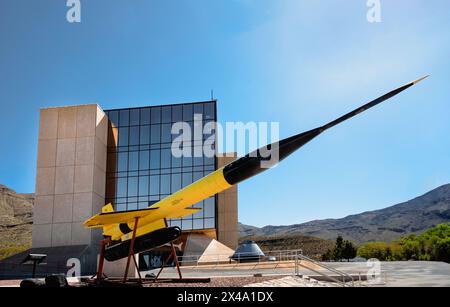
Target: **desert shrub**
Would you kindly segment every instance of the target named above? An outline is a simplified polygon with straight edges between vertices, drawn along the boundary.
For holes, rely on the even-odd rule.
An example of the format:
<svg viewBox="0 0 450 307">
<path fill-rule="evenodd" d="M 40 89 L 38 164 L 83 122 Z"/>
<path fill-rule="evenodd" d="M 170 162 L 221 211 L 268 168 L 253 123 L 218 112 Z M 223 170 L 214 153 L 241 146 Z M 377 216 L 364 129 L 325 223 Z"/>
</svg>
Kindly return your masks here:
<svg viewBox="0 0 450 307">
<path fill-rule="evenodd" d="M 411 234 L 391 243 L 379 242 L 373 242 L 362 245 L 358 250 L 358 256 L 368 259 L 375 258 L 384 261 L 411 260 L 432 261 L 442 261 L 450 263 L 450 223 L 445 224 L 441 224 L 429 229 L 420 235 Z"/>
</svg>

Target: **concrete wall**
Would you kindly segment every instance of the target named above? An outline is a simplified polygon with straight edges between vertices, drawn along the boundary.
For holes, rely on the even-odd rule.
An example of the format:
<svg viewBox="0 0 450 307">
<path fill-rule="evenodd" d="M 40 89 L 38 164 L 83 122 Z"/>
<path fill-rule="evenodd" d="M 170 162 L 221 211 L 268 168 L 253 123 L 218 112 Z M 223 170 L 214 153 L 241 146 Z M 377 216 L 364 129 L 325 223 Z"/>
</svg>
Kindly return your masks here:
<svg viewBox="0 0 450 307">
<path fill-rule="evenodd" d="M 104 204 L 105 194 L 107 144 L 108 121 L 106 115 L 96 104 L 42 109 L 40 115 L 36 184 L 36 198 L 35 202 L 32 244 L 33 248 L 78 245 L 96 243 L 101 236 L 101 230 L 90 231 L 82 225 L 83 221 L 100 211 Z"/>
<path fill-rule="evenodd" d="M 238 231 L 237 227 L 238 221 L 238 212 L 237 189 L 237 185 L 227 190 L 218 194 L 217 213 L 217 240 L 234 250 L 238 247 Z M 227 154 L 218 158 L 218 168 L 222 167 L 236 159 L 236 153 L 231 154 Z"/>
</svg>

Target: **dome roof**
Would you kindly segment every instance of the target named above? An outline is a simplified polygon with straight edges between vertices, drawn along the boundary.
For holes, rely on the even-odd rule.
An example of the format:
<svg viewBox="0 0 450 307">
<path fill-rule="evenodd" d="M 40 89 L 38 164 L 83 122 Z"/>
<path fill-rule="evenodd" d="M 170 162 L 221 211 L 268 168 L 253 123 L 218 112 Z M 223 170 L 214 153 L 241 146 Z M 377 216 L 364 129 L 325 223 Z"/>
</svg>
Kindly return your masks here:
<svg viewBox="0 0 450 307">
<path fill-rule="evenodd" d="M 264 254 L 258 245 L 253 241 L 245 241 L 240 244 L 231 258 L 235 260 L 242 259 L 258 259 L 265 256 Z"/>
</svg>

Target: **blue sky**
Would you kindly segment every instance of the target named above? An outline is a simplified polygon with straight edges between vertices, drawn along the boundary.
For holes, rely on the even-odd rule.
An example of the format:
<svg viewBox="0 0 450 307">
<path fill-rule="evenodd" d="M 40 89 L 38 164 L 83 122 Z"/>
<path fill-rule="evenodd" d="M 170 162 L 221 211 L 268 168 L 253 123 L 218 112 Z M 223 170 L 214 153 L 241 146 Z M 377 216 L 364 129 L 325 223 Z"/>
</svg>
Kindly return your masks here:
<svg viewBox="0 0 450 307">
<path fill-rule="evenodd" d="M 241 222 L 259 226 L 297 223 L 315 219 L 334 218 L 385 207 L 414 197 L 450 181 L 450 88 L 450 3 L 446 0 L 427 1 L 411 0 L 382 1 L 382 23 L 371 24 L 366 21 L 366 0 L 339 1 L 273 0 L 163 0 L 108 0 L 82 0 L 81 23 L 72 25 L 66 21 L 66 8 L 64 0 L 1 0 L 0 5 L 0 121 L 0 182 L 20 192 L 34 192 L 38 120 L 40 107 L 98 102 L 104 109 L 190 101 L 208 100 L 212 88 L 219 102 L 219 121 L 276 121 L 280 123 L 280 136 L 285 137 L 320 125 L 402 84 L 429 73 L 432 77 L 390 101 L 322 135 L 274 169 L 241 184 L 239 188 L 239 218 Z"/>
</svg>

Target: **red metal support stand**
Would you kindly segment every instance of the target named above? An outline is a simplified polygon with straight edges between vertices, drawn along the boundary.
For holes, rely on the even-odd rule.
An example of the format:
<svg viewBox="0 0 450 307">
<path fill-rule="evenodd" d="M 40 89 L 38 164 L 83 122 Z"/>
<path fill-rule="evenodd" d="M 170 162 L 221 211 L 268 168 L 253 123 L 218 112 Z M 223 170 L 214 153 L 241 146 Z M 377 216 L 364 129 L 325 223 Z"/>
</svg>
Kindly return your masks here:
<svg viewBox="0 0 450 307">
<path fill-rule="evenodd" d="M 96 274 L 91 278 L 96 277 L 98 281 L 99 280 L 106 278 L 106 276 L 103 272 L 104 264 L 104 257 L 105 253 L 106 245 L 110 243 L 112 241 L 108 238 L 100 241 L 101 248 L 100 253 L 99 262 Z"/>
<path fill-rule="evenodd" d="M 134 258 L 134 245 L 136 237 L 136 233 L 139 219 L 139 217 L 136 217 L 133 229 L 132 238 L 130 244 L 129 252 L 128 256 L 127 261 L 124 278 L 123 279 L 123 283 L 127 283 L 126 282 L 128 278 L 128 274 L 130 262 L 132 257 L 137 270 L 139 271 L 139 269 L 135 259 Z M 139 272 L 139 277 L 140 277 L 140 273 Z"/>
<path fill-rule="evenodd" d="M 173 258 L 178 272 L 179 278 L 179 280 L 182 280 L 182 276 L 180 268 L 178 259 L 175 248 L 172 241 L 171 243 L 170 241 L 171 247 L 171 252 L 167 258 L 166 258 L 159 271 L 154 280 L 154 282 L 156 282 L 166 265 L 172 257 Z"/>
<path fill-rule="evenodd" d="M 175 263 L 178 273 L 180 280 L 182 279 L 182 276 L 179 263 L 175 248 L 172 240 L 170 243 L 171 244 L 172 254 L 174 258 Z"/>
</svg>

